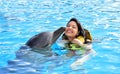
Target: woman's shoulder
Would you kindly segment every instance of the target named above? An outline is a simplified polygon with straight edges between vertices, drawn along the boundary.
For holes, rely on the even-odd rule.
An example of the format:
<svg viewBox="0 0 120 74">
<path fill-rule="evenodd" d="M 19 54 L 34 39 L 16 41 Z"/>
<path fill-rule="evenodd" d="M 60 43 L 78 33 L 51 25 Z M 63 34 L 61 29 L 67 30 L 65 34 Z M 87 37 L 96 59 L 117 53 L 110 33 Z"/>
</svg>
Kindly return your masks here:
<svg viewBox="0 0 120 74">
<path fill-rule="evenodd" d="M 85 33 L 85 38 L 86 38 L 90 40 L 92 40 L 92 37 L 90 31 L 86 29 L 84 29 Z"/>
<path fill-rule="evenodd" d="M 84 43 L 85 41 L 84 37 L 82 36 L 78 36 L 77 39 Z"/>
<path fill-rule="evenodd" d="M 80 36 L 77 37 L 77 39 L 79 39 L 84 38 L 84 37 L 80 35 Z"/>
</svg>

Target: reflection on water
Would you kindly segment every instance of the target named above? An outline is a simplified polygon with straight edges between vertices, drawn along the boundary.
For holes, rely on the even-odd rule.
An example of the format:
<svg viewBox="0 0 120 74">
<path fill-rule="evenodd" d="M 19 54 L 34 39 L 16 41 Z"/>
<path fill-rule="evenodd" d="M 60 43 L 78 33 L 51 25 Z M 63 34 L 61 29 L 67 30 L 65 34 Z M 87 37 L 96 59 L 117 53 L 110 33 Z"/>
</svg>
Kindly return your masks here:
<svg viewBox="0 0 120 74">
<path fill-rule="evenodd" d="M 76 61 L 74 60 L 80 57 L 77 56 L 73 58 L 67 57 L 65 55 L 59 56 L 51 55 L 53 56 L 47 56 L 43 54 L 36 52 L 31 51 L 27 51 L 23 50 L 25 51 L 20 51 L 23 52 L 22 55 L 17 55 L 17 59 L 10 61 L 8 61 L 8 66 L 0 69 L 0 72 L 4 73 L 2 74 L 7 73 L 13 73 L 17 74 L 22 73 L 24 74 L 29 73 L 38 74 L 36 73 L 40 74 L 39 73 L 45 74 L 44 73 L 46 74 L 47 72 L 47 74 L 52 73 L 50 74 L 55 73 L 61 73 L 65 74 L 63 73 L 68 73 L 72 71 L 70 67 L 70 64 L 74 61 Z M 76 72 L 84 73 L 84 69 L 81 65 L 81 68 L 76 69 L 79 70 Z"/>
<path fill-rule="evenodd" d="M 46 74 L 75 74 L 81 72 L 79 73 L 88 74 L 118 74 L 120 73 L 119 69 L 120 69 L 119 65 L 120 57 L 119 58 L 120 50 L 119 44 L 120 42 L 120 29 L 119 25 L 120 21 L 120 14 L 119 16 L 120 10 L 120 0 L 96 0 L 92 1 L 80 0 L 82 1 L 76 0 L 65 0 L 67 1 L 55 0 L 57 1 L 51 0 L 46 1 L 38 0 L 17 0 L 19 1 L 13 0 L 0 0 L 0 64 L 1 70 L 0 68 L 0 73 L 5 74 L 16 74 L 25 73 L 41 74 L 39 73 Z M 79 19 L 81 23 L 86 28 L 92 33 L 94 40 L 93 45 L 93 49 L 96 50 L 98 55 L 93 58 L 89 60 L 77 70 L 73 70 L 69 67 L 71 63 L 77 59 L 78 57 L 67 58 L 62 56 L 60 56 L 44 57 L 43 55 L 33 52 L 28 52 L 31 54 L 23 56 L 22 59 L 16 59 L 15 60 L 16 56 L 15 52 L 30 38 L 34 35 L 44 31 L 53 31 L 59 27 L 64 26 L 65 26 L 67 22 L 71 17 L 75 17 Z M 30 59 L 28 58 L 32 59 L 34 60 L 28 60 Z M 9 62 L 7 61 L 10 60 Z"/>
</svg>

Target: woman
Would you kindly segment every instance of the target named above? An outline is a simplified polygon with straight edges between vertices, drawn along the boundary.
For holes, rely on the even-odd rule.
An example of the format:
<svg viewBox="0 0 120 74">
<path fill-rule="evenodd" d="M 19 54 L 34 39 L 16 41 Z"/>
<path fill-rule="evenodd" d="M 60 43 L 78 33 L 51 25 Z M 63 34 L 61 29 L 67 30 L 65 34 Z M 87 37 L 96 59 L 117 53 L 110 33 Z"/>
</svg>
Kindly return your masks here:
<svg viewBox="0 0 120 74">
<path fill-rule="evenodd" d="M 92 38 L 89 32 L 88 31 L 88 30 L 82 28 L 81 24 L 80 23 L 76 18 L 74 18 L 70 19 L 70 20 L 67 24 L 65 31 L 65 32 L 62 37 L 63 41 L 64 40 L 69 42 L 65 44 L 66 48 L 70 50 L 73 55 L 74 55 L 76 50 L 81 50 L 81 47 L 82 49 L 85 45 L 85 43 L 90 42 L 92 42 Z"/>
</svg>

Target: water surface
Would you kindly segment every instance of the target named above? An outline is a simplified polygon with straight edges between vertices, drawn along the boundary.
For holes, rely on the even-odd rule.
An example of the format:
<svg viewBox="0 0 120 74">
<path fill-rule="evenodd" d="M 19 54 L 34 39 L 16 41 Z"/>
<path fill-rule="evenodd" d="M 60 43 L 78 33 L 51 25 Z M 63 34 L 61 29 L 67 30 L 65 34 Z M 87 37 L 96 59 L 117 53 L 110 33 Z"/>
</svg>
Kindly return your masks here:
<svg viewBox="0 0 120 74">
<path fill-rule="evenodd" d="M 17 0 L 19 1 L 13 0 L 0 0 L 0 64 L 1 70 L 0 68 L 0 73 L 5 74 L 24 74 L 28 73 L 33 74 L 74 74 L 78 73 L 85 74 L 119 74 L 120 72 L 120 56 L 120 46 L 119 48 L 120 40 L 120 25 L 119 27 L 120 19 L 120 0 L 96 0 L 92 1 L 88 0 L 89 1 L 83 0 L 68 0 L 64 1 L 60 0 L 53 1 L 55 0 L 49 0 L 45 1 L 41 0 Z M 65 26 L 68 20 L 73 17 L 77 18 L 80 21 L 82 25 L 90 31 L 92 35 L 94 40 L 93 44 L 93 48 L 97 53 L 97 55 L 89 60 L 77 70 L 73 70 L 68 66 L 77 58 L 76 56 L 72 58 L 64 58 L 64 60 L 61 56 L 55 57 L 57 56 L 49 57 L 44 57 L 41 55 L 36 53 L 30 52 L 31 54 L 24 57 L 24 60 L 16 59 L 16 55 L 15 52 L 30 38 L 34 35 L 44 31 L 51 31 L 51 32 L 62 26 Z M 26 58 L 30 58 L 34 60 L 31 60 Z M 31 55 L 31 57 L 27 57 L 30 56 Z"/>
</svg>

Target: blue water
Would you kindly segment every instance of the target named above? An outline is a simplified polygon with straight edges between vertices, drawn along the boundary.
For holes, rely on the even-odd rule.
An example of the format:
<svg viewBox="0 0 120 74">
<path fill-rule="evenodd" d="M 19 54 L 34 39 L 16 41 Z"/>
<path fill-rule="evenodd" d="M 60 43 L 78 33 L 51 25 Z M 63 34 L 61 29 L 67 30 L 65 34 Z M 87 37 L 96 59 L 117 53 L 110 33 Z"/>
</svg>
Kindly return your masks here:
<svg viewBox="0 0 120 74">
<path fill-rule="evenodd" d="M 0 69 L 0 73 L 3 74 L 56 74 L 107 74 L 120 74 L 120 46 L 119 48 L 120 40 L 120 25 L 119 27 L 120 21 L 120 0 L 92 0 L 94 1 L 88 0 L 64 0 L 66 1 L 58 0 L 0 0 Z M 89 60 L 77 70 L 73 70 L 70 68 L 70 64 L 78 57 L 75 56 L 71 58 L 66 58 L 63 56 L 44 57 L 41 55 L 36 53 L 30 52 L 28 53 L 31 53 L 21 58 L 24 60 L 18 59 L 16 59 L 16 55 L 15 52 L 30 38 L 34 35 L 44 31 L 51 31 L 51 32 L 62 26 L 65 26 L 71 17 L 74 17 L 78 19 L 84 27 L 90 30 L 94 40 L 93 44 L 93 48 L 97 53 L 97 55 Z"/>
</svg>

